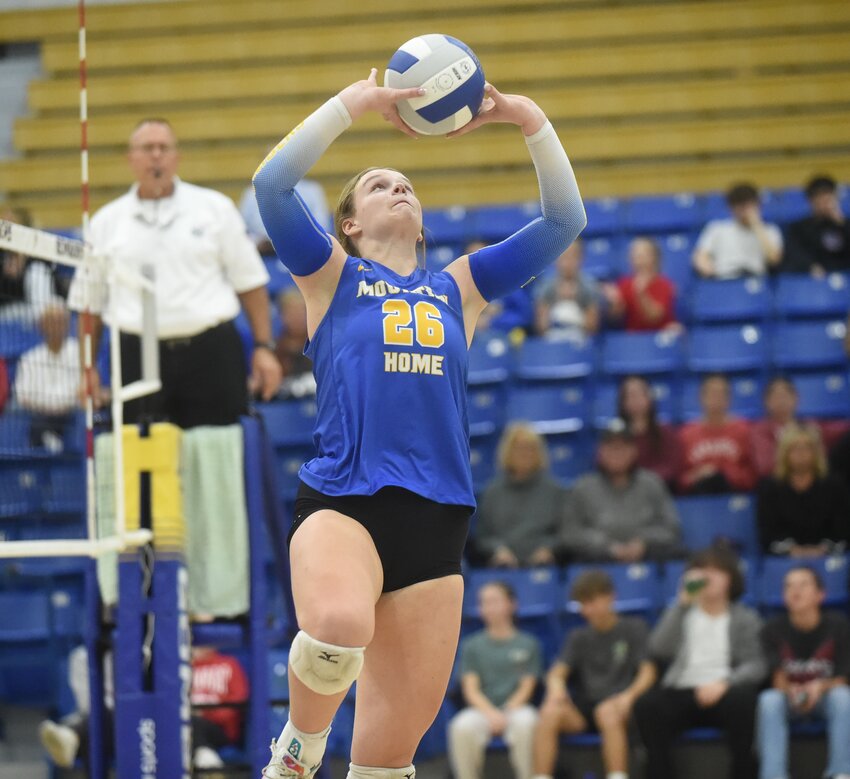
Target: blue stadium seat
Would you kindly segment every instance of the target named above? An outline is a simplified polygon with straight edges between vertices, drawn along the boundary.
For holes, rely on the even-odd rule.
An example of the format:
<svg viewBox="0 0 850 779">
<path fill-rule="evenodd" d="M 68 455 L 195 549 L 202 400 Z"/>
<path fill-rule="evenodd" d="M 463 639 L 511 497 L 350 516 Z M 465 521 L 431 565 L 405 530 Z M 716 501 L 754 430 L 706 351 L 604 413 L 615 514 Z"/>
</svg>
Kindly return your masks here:
<svg viewBox="0 0 850 779">
<path fill-rule="evenodd" d="M 794 377 L 794 383 L 799 395 L 799 401 L 798 412 L 801 417 L 830 418 L 836 418 L 845 419 L 850 416 L 850 388 L 848 388 L 848 375 L 845 371 L 799 375 Z"/>
<path fill-rule="evenodd" d="M 624 375 L 633 374 L 644 375 L 676 372 L 683 366 L 682 336 L 671 332 L 644 333 L 610 332 L 606 334 L 602 348 L 602 368 L 605 373 L 613 375 Z"/>
<path fill-rule="evenodd" d="M 846 326 L 843 320 L 788 322 L 779 323 L 776 327 L 774 340 L 773 361 L 775 367 L 785 370 L 813 370 L 836 367 L 847 367 L 847 357 L 844 347 L 844 339 L 846 332 Z"/>
<path fill-rule="evenodd" d="M 533 337 L 526 340 L 517 355 L 516 376 L 520 379 L 528 381 L 575 379 L 589 376 L 593 371 L 596 352 L 592 339 L 554 339 Z"/>
<path fill-rule="evenodd" d="M 683 542 L 689 550 L 698 550 L 721 542 L 733 547 L 740 555 L 755 556 L 760 553 L 755 515 L 755 500 L 751 495 L 745 494 L 718 495 L 677 498 L 676 503 L 681 523 Z"/>
<path fill-rule="evenodd" d="M 585 431 L 576 433 L 555 435 L 547 435 L 546 439 L 549 451 L 552 474 L 558 479 L 568 485 L 587 472 L 594 466 L 596 445 L 594 438 Z"/>
<path fill-rule="evenodd" d="M 684 234 L 674 234 L 658 238 L 661 249 L 661 273 L 672 281 L 676 288 L 676 313 L 678 318 L 685 320 L 689 318 L 689 313 L 687 305 L 689 299 L 688 292 L 696 277 L 692 264 L 693 242 L 691 236 Z"/>
<path fill-rule="evenodd" d="M 681 194 L 634 197 L 627 208 L 626 228 L 633 233 L 652 233 L 682 231 L 689 231 L 700 228 L 702 221 L 702 212 L 700 200 L 691 193 L 679 193 Z"/>
<path fill-rule="evenodd" d="M 6 411 L 0 418 L 0 457 L 28 456 L 32 454 L 32 449 L 29 441 L 31 417 L 27 412 Z"/>
<path fill-rule="evenodd" d="M 762 397 L 765 384 L 762 374 L 749 374 L 733 375 L 729 377 L 731 391 L 730 414 L 748 419 L 758 419 L 764 415 Z M 688 422 L 700 418 L 702 413 L 699 401 L 700 378 L 696 376 L 690 376 L 682 383 L 680 403 L 681 402 L 679 418 L 682 422 Z"/>
<path fill-rule="evenodd" d="M 27 591 L 0 592 L 0 645 L 24 645 L 36 642 L 47 642 L 52 634 L 50 599 L 48 593 Z M 0 656 L 6 653 L 0 651 Z"/>
<path fill-rule="evenodd" d="M 501 241 L 522 228 L 541 215 L 540 201 L 530 201 L 522 204 L 508 205 L 484 206 L 477 209 L 472 213 L 472 227 L 471 234 L 475 237 L 488 243 Z"/>
<path fill-rule="evenodd" d="M 679 418 L 678 401 L 679 390 L 677 381 L 663 375 L 651 377 L 650 385 L 656 405 L 659 421 L 666 423 L 676 422 Z M 617 414 L 617 401 L 620 384 L 611 382 L 604 382 L 597 385 L 594 396 L 593 415 L 593 422 L 596 427 L 601 429 L 606 427 Z"/>
<path fill-rule="evenodd" d="M 274 447 L 287 446 L 301 446 L 312 443 L 313 437 L 313 429 L 316 413 L 316 399 L 310 399 L 256 404 L 257 410 L 264 419 L 271 443 Z"/>
<path fill-rule="evenodd" d="M 299 470 L 302 464 L 316 455 L 315 448 L 311 445 L 280 447 L 276 453 L 278 476 L 278 486 L 280 490 L 280 496 L 285 502 L 294 500 L 300 481 L 298 475 Z"/>
<path fill-rule="evenodd" d="M 268 653 L 268 665 L 269 695 L 272 700 L 288 700 L 289 696 L 288 671 L 288 659 L 289 653 L 288 649 L 271 648 Z"/>
<path fill-rule="evenodd" d="M 15 360 L 31 348 L 43 341 L 40 332 L 32 326 L 22 324 L 15 321 L 6 321 L 0 327 L 0 358 Z"/>
<path fill-rule="evenodd" d="M 764 328 L 753 324 L 745 325 L 726 325 L 710 327 L 696 327 L 691 330 L 688 363 L 690 370 L 697 372 L 730 372 L 753 371 L 764 369 L 768 362 L 769 351 L 767 334 Z"/>
<path fill-rule="evenodd" d="M 283 265 L 277 257 L 264 259 L 264 264 L 269 275 L 270 279 L 267 289 L 270 296 L 276 298 L 279 293 L 286 288 L 294 286 L 294 282 L 290 273 Z"/>
<path fill-rule="evenodd" d="M 7 462 L 0 470 L 0 517 L 6 518 L 26 516 L 37 511 L 41 501 L 41 478 L 38 470 L 24 465 L 16 465 Z"/>
<path fill-rule="evenodd" d="M 613 198 L 604 198 L 600 199 L 585 200 L 584 204 L 587 216 L 587 225 L 582 234 L 586 237 L 606 235 L 620 232 L 622 228 L 623 214 L 623 206 L 620 200 Z"/>
<path fill-rule="evenodd" d="M 47 482 L 43 505 L 43 510 L 49 514 L 81 514 L 85 511 L 86 501 L 86 477 L 84 460 L 74 463 L 51 463 L 47 473 Z"/>
<path fill-rule="evenodd" d="M 777 315 L 786 318 L 837 318 L 844 317 L 850 309 L 850 277 L 845 274 L 834 273 L 822 278 L 815 278 L 809 275 L 799 274 L 782 274 L 776 284 L 775 298 Z"/>
<path fill-rule="evenodd" d="M 468 357 L 468 385 L 474 385 L 499 383 L 507 381 L 510 377 L 512 368 L 513 356 L 508 341 L 503 335 L 475 338 L 470 347 Z"/>
<path fill-rule="evenodd" d="M 798 188 L 765 191 L 763 195 L 762 214 L 764 221 L 782 224 L 786 224 L 810 215 L 811 211 L 810 206 L 804 192 Z"/>
<path fill-rule="evenodd" d="M 588 415 L 590 395 L 587 386 L 583 383 L 576 382 L 571 384 L 520 386 L 512 387 L 509 394 L 507 415 L 509 420 L 522 420 L 530 423 L 535 430 L 542 434 L 552 434 L 571 433 L 583 428 Z"/>
<path fill-rule="evenodd" d="M 423 220 L 426 237 L 429 243 L 440 244 L 465 244 L 471 236 L 471 218 L 464 207 L 453 207 L 444 209 L 425 210 Z"/>
<path fill-rule="evenodd" d="M 575 614 L 581 610 L 579 604 L 570 598 L 571 589 L 579 575 L 589 570 L 604 570 L 612 579 L 616 593 L 615 605 L 618 612 L 651 616 L 656 610 L 659 604 L 659 571 L 655 563 L 643 562 L 630 564 L 584 564 L 572 565 L 567 568 L 563 605 L 568 613 Z"/>
<path fill-rule="evenodd" d="M 772 306 L 772 294 L 766 282 L 758 277 L 732 280 L 700 280 L 695 282 L 691 288 L 691 297 L 689 307 L 691 320 L 697 323 L 726 322 L 751 322 L 764 320 L 770 315 Z"/>
<path fill-rule="evenodd" d="M 473 487 L 476 494 L 480 493 L 492 479 L 496 471 L 496 451 L 498 440 L 497 435 L 480 436 L 470 437 L 470 461 L 472 473 Z"/>
<path fill-rule="evenodd" d="M 848 575 L 850 571 L 850 555 L 836 555 L 809 559 L 768 556 L 763 559 L 759 585 L 759 597 L 761 605 L 768 610 L 783 608 L 783 584 L 784 576 L 790 568 L 801 566 L 811 567 L 818 573 L 824 582 L 826 594 L 824 604 L 829 607 L 842 607 L 850 603 L 850 596 L 848 592 Z"/>
<path fill-rule="evenodd" d="M 485 436 L 499 433 L 505 422 L 505 405 L 507 393 L 504 385 L 492 384 L 490 385 L 474 385 L 468 389 L 468 415 L 470 436 Z"/>
<path fill-rule="evenodd" d="M 584 241 L 584 253 L 582 265 L 582 271 L 592 277 L 599 280 L 608 280 L 616 278 L 626 272 L 625 247 L 622 241 L 609 237 L 600 237 Z"/>
<path fill-rule="evenodd" d="M 463 606 L 463 614 L 466 619 L 478 619 L 478 608 L 477 599 L 479 590 L 486 584 L 493 581 L 504 581 L 512 586 L 517 596 L 517 615 L 519 619 L 553 616 L 558 613 L 561 588 L 558 568 L 545 567 L 518 569 L 472 569 L 466 578 Z"/>
<path fill-rule="evenodd" d="M 427 250 L 427 265 L 430 270 L 437 271 L 444 269 L 449 264 L 464 253 L 464 249 L 463 245 L 449 244 L 442 244 L 431 247 L 430 245 Z"/>
</svg>

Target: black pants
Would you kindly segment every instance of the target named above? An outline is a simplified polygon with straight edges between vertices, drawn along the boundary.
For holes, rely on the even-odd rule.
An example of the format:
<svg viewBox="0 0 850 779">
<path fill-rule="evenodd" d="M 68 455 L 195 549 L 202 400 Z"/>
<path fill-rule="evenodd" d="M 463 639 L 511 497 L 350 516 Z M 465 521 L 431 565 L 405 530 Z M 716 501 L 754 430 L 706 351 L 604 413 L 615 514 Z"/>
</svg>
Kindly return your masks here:
<svg viewBox="0 0 850 779">
<path fill-rule="evenodd" d="M 723 731 L 732 754 L 732 779 L 755 779 L 758 775 L 754 749 L 754 730 L 757 690 L 754 685 L 733 685 L 715 705 L 709 708 L 702 708 L 697 704 L 693 689 L 678 689 L 656 686 L 638 699 L 635 705 L 635 720 L 648 755 L 647 776 L 653 779 L 672 779 L 676 776 L 672 760 L 671 747 L 677 736 L 687 729 L 699 726 L 717 727 Z"/>
<path fill-rule="evenodd" d="M 159 393 L 127 402 L 124 407 L 124 419 L 126 423 L 169 421 L 184 429 L 205 425 L 225 425 L 237 423 L 247 409 L 247 384 L 245 358 L 240 337 L 233 322 L 227 322 L 188 338 L 166 339 L 159 341 L 160 373 L 163 387 Z M 141 378 L 141 342 L 138 336 L 121 333 L 122 381 L 125 385 Z"/>
</svg>

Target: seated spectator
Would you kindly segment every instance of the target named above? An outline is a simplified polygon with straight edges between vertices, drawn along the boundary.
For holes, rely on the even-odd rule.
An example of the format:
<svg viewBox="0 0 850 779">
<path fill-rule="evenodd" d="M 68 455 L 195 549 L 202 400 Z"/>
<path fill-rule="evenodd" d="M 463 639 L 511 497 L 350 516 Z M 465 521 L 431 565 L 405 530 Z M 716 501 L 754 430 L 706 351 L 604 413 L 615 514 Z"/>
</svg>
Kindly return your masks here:
<svg viewBox="0 0 850 779">
<path fill-rule="evenodd" d="M 600 321 L 600 294 L 597 283 L 590 277 L 581 272 L 581 265 L 583 258 L 583 242 L 579 239 L 564 251 L 555 262 L 555 275 L 546 280 L 535 290 L 536 300 L 536 328 L 539 335 L 553 332 L 585 336 L 598 332 Z"/>
<path fill-rule="evenodd" d="M 835 180 L 828 175 L 818 175 L 811 179 L 807 185 L 805 191 L 811 210 L 811 215 L 791 224 L 786 231 L 786 245 L 781 270 L 793 273 L 808 273 L 822 277 L 825 273 L 850 271 L 850 224 L 842 213 Z"/>
<path fill-rule="evenodd" d="M 253 186 L 247 186 L 243 192 L 239 204 L 239 210 L 246 225 L 248 233 L 260 254 L 267 257 L 275 255 L 275 250 L 271 243 L 260 215 Z M 297 183 L 295 188 L 296 192 L 308 208 L 310 212 L 324 229 L 332 230 L 332 219 L 323 188 L 319 183 L 309 179 L 303 179 Z"/>
<path fill-rule="evenodd" d="M 654 662 L 667 667 L 660 684 L 638 699 L 635 705 L 635 720 L 647 751 L 647 776 L 653 779 L 673 779 L 675 775 L 670 749 L 680 733 L 691 727 L 710 726 L 723 730 L 732 752 L 732 776 L 736 779 L 753 779 L 757 774 L 753 751 L 755 710 L 757 691 L 767 672 L 759 638 L 761 620 L 755 611 L 737 602 L 745 589 L 737 558 L 729 550 L 713 548 L 696 554 L 689 562 L 677 602 L 667 608 L 649 638 L 649 653 Z"/>
<path fill-rule="evenodd" d="M 500 441 L 497 459 L 501 472 L 486 488 L 479 505 L 479 513 L 474 535 L 474 547 L 488 565 L 510 567 L 548 565 L 555 563 L 558 555 L 561 513 L 565 494 L 563 488 L 549 473 L 548 453 L 545 440 L 527 424 L 512 423 L 507 425 Z"/>
<path fill-rule="evenodd" d="M 761 632 L 769 669 L 772 673 L 771 687 L 760 694 L 757 715 L 758 749 L 761 760 L 760 779 L 785 779 L 788 775 L 789 722 L 805 719 L 825 721 L 828 739 L 828 764 L 823 775 L 837 779 L 850 779 L 850 626 L 844 616 L 821 612 L 825 588 L 818 574 L 809 567 L 798 567 L 788 571 L 784 579 L 783 594 L 787 612 L 771 620 Z"/>
<path fill-rule="evenodd" d="M 765 552 L 771 554 L 785 554 L 795 557 L 812 557 L 843 550 L 850 541 L 850 497 L 844 483 L 828 474 L 826 456 L 817 427 L 792 424 L 785 429 L 780 439 L 775 476 L 764 480 L 759 484 L 757 513 L 761 543 Z"/>
<path fill-rule="evenodd" d="M 529 286 L 514 290 L 501 298 L 490 301 L 480 315 L 476 327 L 476 332 L 493 331 L 505 333 L 521 342 L 525 336 L 534 333 L 534 305 Z M 468 244 L 464 250 L 464 255 L 470 255 L 488 245 L 484 242 L 476 240 Z"/>
<path fill-rule="evenodd" d="M 727 193 L 726 200 L 732 214 L 732 218 L 711 221 L 704 228 L 698 239 L 693 258 L 694 265 L 699 274 L 705 278 L 728 279 L 749 275 L 763 275 L 780 263 L 782 256 L 782 235 L 777 225 L 764 223 L 761 214 L 758 190 L 748 182 L 734 185 Z"/>
<path fill-rule="evenodd" d="M 638 450 L 638 466 L 653 472 L 657 475 L 671 488 L 675 486 L 678 476 L 681 460 L 679 437 L 673 427 L 658 421 L 655 402 L 650 384 L 641 376 L 629 376 L 620 383 L 618 395 L 618 416 L 624 420 L 633 438 Z"/>
<path fill-rule="evenodd" d="M 44 310 L 39 323 L 45 342 L 23 353 L 19 361 L 15 381 L 15 395 L 18 406 L 32 412 L 30 444 L 35 447 L 43 447 L 55 453 L 61 452 L 63 448 L 63 435 L 77 408 L 79 387 L 81 379 L 79 346 L 77 340 L 69 335 L 70 316 L 64 305 L 54 305 Z"/>
<path fill-rule="evenodd" d="M 480 588 L 478 595 L 479 611 L 485 628 L 464 638 L 460 650 L 461 690 L 465 706 L 450 721 L 448 729 L 448 757 L 455 779 L 482 779 L 485 749 L 493 737 L 500 735 L 508 746 L 510 759 L 516 779 L 530 779 L 532 771 L 532 750 L 537 711 L 530 703 L 543 668 L 541 647 L 536 637 L 516 629 L 514 618 L 517 606 L 516 596 L 512 588 L 504 582 L 494 581 Z"/>
<path fill-rule="evenodd" d="M 62 301 L 55 293 L 53 275 L 48 265 L 42 261 L 28 258 L 21 254 L 0 250 L 0 321 L 17 321 L 24 324 L 35 325 L 46 306 Z M 7 207 L 0 208 L 0 218 L 27 227 L 31 226 L 30 216 L 25 210 Z"/>
<path fill-rule="evenodd" d="M 786 427 L 796 421 L 797 409 L 799 398 L 797 391 L 792 381 L 785 377 L 773 377 L 764 390 L 763 397 L 765 417 L 751 424 L 752 451 L 756 469 L 760 477 L 772 476 L 776 469 L 776 455 L 779 438 Z"/>
<path fill-rule="evenodd" d="M 628 727 L 634 702 L 653 685 L 656 677 L 655 667 L 646 657 L 648 628 L 643 620 L 633 617 L 620 617 L 614 609 L 615 593 L 611 578 L 602 571 L 588 571 L 577 578 L 571 593 L 572 599 L 579 602 L 582 615 L 589 625 L 571 631 L 558 659 L 547 675 L 546 690 L 535 737 L 534 779 L 552 779 L 556 765 L 559 734 L 595 731 L 601 733 L 603 761 L 608 779 L 623 779 L 628 776 Z"/>
<path fill-rule="evenodd" d="M 634 562 L 649 558 L 664 558 L 673 555 L 679 547 L 680 529 L 676 508 L 664 483 L 657 475 L 637 466 L 638 450 L 633 437 L 622 420 L 616 418 L 601 435 L 597 453 L 597 470 L 580 478 L 573 486 L 565 506 L 563 544 L 570 555 L 576 560 Z"/>
<path fill-rule="evenodd" d="M 297 398 L 316 394 L 316 383 L 312 371 L 312 362 L 304 353 L 305 344 L 308 338 L 306 305 L 300 291 L 295 287 L 288 287 L 281 292 L 278 298 L 278 302 L 283 328 L 275 343 L 275 353 L 282 367 L 282 383 L 278 395 L 284 398 Z"/>
<path fill-rule="evenodd" d="M 625 330 L 631 332 L 654 331 L 677 326 L 674 308 L 676 291 L 673 281 L 660 274 L 661 250 L 659 245 L 653 238 L 639 237 L 632 240 L 629 247 L 629 257 L 632 273 L 619 279 L 616 284 L 608 284 L 603 288 L 608 302 L 608 314 L 615 322 L 622 322 Z"/>
<path fill-rule="evenodd" d="M 728 415 L 731 392 L 729 383 L 724 375 L 712 374 L 703 379 L 700 389 L 700 402 L 704 418 L 683 425 L 679 432 L 682 451 L 683 465 L 679 480 L 680 491 L 691 494 L 721 493 L 735 491 L 748 491 L 754 488 L 757 476 L 752 454 L 749 426 L 746 421 L 733 418 Z"/>
</svg>

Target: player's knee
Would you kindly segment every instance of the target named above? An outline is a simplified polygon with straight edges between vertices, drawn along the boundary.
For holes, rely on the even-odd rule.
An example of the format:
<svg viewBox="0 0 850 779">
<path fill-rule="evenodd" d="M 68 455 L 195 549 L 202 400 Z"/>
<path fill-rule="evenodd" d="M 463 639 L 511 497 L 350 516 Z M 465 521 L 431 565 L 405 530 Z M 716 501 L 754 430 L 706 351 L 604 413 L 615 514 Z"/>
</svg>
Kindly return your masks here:
<svg viewBox="0 0 850 779">
<path fill-rule="evenodd" d="M 338 645 L 317 640 L 301 629 L 292 642 L 289 658 L 289 664 L 297 678 L 306 686 L 318 694 L 331 695 L 347 690 L 358 677 L 363 666 L 365 647 L 352 647 Z"/>
<path fill-rule="evenodd" d="M 558 706 L 551 704 L 545 704 L 540 710 L 537 725 L 538 729 L 546 731 L 557 731 L 559 727 L 559 723 L 561 718 L 561 711 Z"/>
<path fill-rule="evenodd" d="M 349 768 L 348 779 L 415 779 L 415 769 L 412 764 L 402 768 L 386 768 L 361 766 L 350 763 Z"/>
<path fill-rule="evenodd" d="M 360 608 L 342 598 L 329 598 L 328 602 L 299 611 L 299 625 L 310 634 L 330 643 L 346 646 L 368 646 L 374 634 L 374 605 L 368 608 Z"/>
<path fill-rule="evenodd" d="M 622 720 L 618 712 L 615 707 L 607 703 L 600 703 L 594 709 L 594 719 L 599 730 L 604 730 L 620 726 L 622 724 Z"/>
</svg>

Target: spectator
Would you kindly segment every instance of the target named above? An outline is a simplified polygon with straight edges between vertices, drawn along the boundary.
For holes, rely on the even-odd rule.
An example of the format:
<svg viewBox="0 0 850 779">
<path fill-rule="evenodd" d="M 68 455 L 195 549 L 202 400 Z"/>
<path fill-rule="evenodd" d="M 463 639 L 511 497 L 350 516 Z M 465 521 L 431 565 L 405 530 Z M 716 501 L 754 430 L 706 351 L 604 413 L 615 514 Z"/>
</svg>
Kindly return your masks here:
<svg viewBox="0 0 850 779">
<path fill-rule="evenodd" d="M 761 214 L 758 190 L 748 182 L 734 185 L 727 193 L 726 200 L 732 214 L 732 218 L 710 221 L 699 236 L 693 259 L 694 265 L 699 274 L 706 278 L 728 279 L 748 275 L 763 275 L 780 263 L 782 256 L 782 235 L 777 225 L 764 223 Z"/>
<path fill-rule="evenodd" d="M 34 347 L 22 355 L 19 361 L 15 381 L 15 395 L 18 406 L 32 413 L 30 432 L 30 445 L 57 453 L 63 450 L 63 435 L 77 408 L 77 398 L 80 379 L 79 345 L 73 337 L 68 338 L 70 319 L 68 312 L 64 305 L 54 304 L 44 310 L 40 318 L 40 328 L 44 336 L 44 343 Z"/>
<path fill-rule="evenodd" d="M 773 377 L 764 390 L 763 397 L 765 417 L 751 424 L 752 453 L 758 475 L 764 477 L 773 475 L 776 468 L 776 455 L 779 438 L 786 427 L 796 421 L 799 398 L 796 388 L 791 380 L 785 377 Z"/>
<path fill-rule="evenodd" d="M 564 545 L 573 558 L 581 560 L 631 562 L 652 558 L 666 558 L 677 551 L 680 532 L 678 517 L 674 503 L 662 480 L 655 474 L 637 466 L 638 447 L 622 419 L 615 419 L 601 436 L 597 454 L 597 471 L 582 477 L 574 484 L 565 508 L 564 531 Z"/>
<path fill-rule="evenodd" d="M 137 271 L 149 264 L 156 268 L 156 317 L 160 349 L 161 392 L 124 404 L 125 421 L 135 423 L 142 417 L 168 420 L 183 427 L 235 424 L 248 405 L 242 344 L 234 322 L 241 304 L 249 318 L 254 338 L 251 385 L 266 401 L 276 393 L 280 382 L 280 366 L 274 354 L 266 286 L 269 277 L 233 203 L 220 193 L 183 182 L 176 175 L 179 160 L 177 140 L 169 123 L 162 119 L 144 119 L 131 134 L 128 160 L 136 182 L 128 193 L 104 206 L 91 220 L 92 245 L 112 262 Z M 141 308 L 137 291 L 115 287 L 117 322 L 109 321 L 103 272 L 87 267 L 76 273 L 68 298 L 73 310 L 85 309 L 87 298 L 94 315 L 94 348 L 96 352 L 102 320 L 121 330 L 122 382 L 126 384 L 141 378 L 140 359 Z M 96 398 L 100 378 L 92 372 Z"/>
<path fill-rule="evenodd" d="M 530 287 L 526 286 L 515 290 L 501 298 L 489 302 L 479 317 L 476 327 L 476 332 L 482 332 L 488 330 L 503 332 L 521 341 L 525 336 L 532 333 L 534 329 L 534 303 L 528 288 Z M 464 250 L 464 254 L 470 255 L 486 246 L 485 242 L 477 240 L 468 244 Z"/>
<path fill-rule="evenodd" d="M 637 237 L 631 241 L 629 248 L 629 259 L 632 270 L 631 275 L 622 277 L 614 284 L 605 285 L 604 289 L 609 305 L 608 313 L 612 319 L 623 324 L 627 332 L 654 331 L 677 326 L 674 308 L 676 291 L 673 282 L 660 273 L 661 251 L 659 244 L 653 239 L 648 237 Z"/>
<path fill-rule="evenodd" d="M 316 395 L 316 383 L 312 373 L 312 362 L 304 353 L 305 345 L 308 339 L 306 305 L 300 291 L 295 287 L 288 287 L 281 292 L 278 299 L 283 328 L 276 342 L 275 353 L 281 365 L 283 379 L 279 393 L 280 397 L 289 398 Z"/>
<path fill-rule="evenodd" d="M 655 667 L 646 657 L 648 627 L 640 618 L 619 616 L 614 609 L 615 593 L 611 578 L 603 571 L 588 571 L 577 578 L 570 596 L 578 602 L 588 625 L 571 632 L 558 659 L 547 675 L 546 692 L 535 737 L 535 779 L 552 779 L 556 762 L 559 733 L 579 733 L 596 730 L 601 734 L 603 762 L 608 779 L 626 779 L 628 775 L 628 727 L 634 702 L 653 685 L 656 677 Z"/>
<path fill-rule="evenodd" d="M 583 256 L 583 242 L 578 238 L 555 262 L 555 276 L 543 282 L 536 292 L 536 329 L 539 334 L 545 334 L 551 331 L 584 336 L 596 333 L 600 323 L 600 292 L 595 281 L 581 272 L 581 267 Z"/>
<path fill-rule="evenodd" d="M 725 376 L 713 373 L 703 379 L 700 389 L 700 402 L 703 413 L 703 419 L 685 424 L 680 430 L 683 464 L 679 480 L 680 490 L 692 494 L 718 493 L 753 490 L 757 477 L 752 455 L 749 426 L 747 422 L 729 416 L 730 386 Z"/>
<path fill-rule="evenodd" d="M 671 779 L 675 776 L 671 755 L 672 744 L 683 730 L 696 726 L 712 726 L 723 730 L 732 752 L 732 776 L 736 779 L 752 779 L 757 773 L 753 751 L 754 723 L 757 689 L 767 672 L 759 640 L 761 621 L 757 613 L 737 602 L 743 593 L 744 585 L 737 559 L 729 550 L 714 548 L 697 553 L 690 561 L 677 602 L 667 608 L 649 638 L 649 653 L 659 665 L 668 665 L 660 685 L 648 692 L 635 703 L 635 720 L 647 750 L 647 776 L 653 779 Z"/>
<path fill-rule="evenodd" d="M 828 735 L 828 764 L 823 775 L 843 779 L 850 777 L 850 627 L 844 616 L 821 613 L 825 589 L 818 574 L 807 566 L 788 570 L 784 580 L 784 600 L 788 612 L 771 620 L 763 629 L 762 638 L 772 677 L 771 688 L 761 692 L 758 703 L 758 747 L 761 759 L 760 779 L 783 779 L 788 776 L 789 720 L 812 719 L 825 721 Z"/>
<path fill-rule="evenodd" d="M 650 384 L 645 378 L 638 376 L 628 376 L 621 382 L 618 394 L 618 416 L 624 420 L 633 438 L 638 450 L 638 466 L 653 472 L 658 476 L 671 488 L 675 486 L 678 476 L 681 461 L 680 442 L 674 427 L 658 422 L 657 409 Z"/>
<path fill-rule="evenodd" d="M 479 515 L 474 538 L 476 551 L 483 557 L 488 565 L 508 567 L 550 565 L 556 562 L 560 532 L 560 520 L 565 490 L 550 476 L 547 446 L 544 439 L 527 424 L 516 422 L 507 425 L 500 441 L 497 458 L 501 472 L 486 488 L 480 502 Z"/>
<path fill-rule="evenodd" d="M 247 228 L 248 235 L 255 245 L 259 253 L 264 256 L 275 256 L 275 252 L 265 228 L 260 215 L 253 186 L 247 186 L 240 197 L 239 210 Z M 310 212 L 321 225 L 323 229 L 329 230 L 332 225 L 331 213 L 322 186 L 317 182 L 305 178 L 296 184 L 295 191 L 308 208 Z"/>
<path fill-rule="evenodd" d="M 515 628 L 514 620 L 517 604 L 514 590 L 504 582 L 493 581 L 483 586 L 478 592 L 479 610 L 485 628 L 463 639 L 460 652 L 461 686 L 465 706 L 448 724 L 448 756 L 455 779 L 482 779 L 485 748 L 493 736 L 502 736 L 507 746 L 516 779 L 530 779 L 532 771 L 532 748 L 537 713 L 530 702 L 542 670 L 541 649 L 537 639 Z"/>
<path fill-rule="evenodd" d="M 61 300 L 55 293 L 53 276 L 48 265 L 40 260 L 29 259 L 21 254 L 0 250 L 0 321 L 17 321 L 23 324 L 32 325 L 36 324 L 44 308 Z M 31 227 L 31 220 L 28 212 L 22 209 L 5 206 L 0 209 L 0 219 L 27 227 Z"/>
<path fill-rule="evenodd" d="M 826 456 L 817 427 L 792 424 L 782 432 L 774 478 L 765 479 L 758 487 L 758 521 L 761 543 L 765 552 L 771 554 L 785 554 L 795 557 L 812 557 L 843 550 L 850 539 L 850 497 L 844 483 L 828 474 Z"/>
<path fill-rule="evenodd" d="M 850 271 L 850 225 L 842 212 L 835 180 L 828 175 L 817 175 L 808 182 L 805 191 L 811 210 L 811 215 L 791 224 L 787 230 L 785 251 L 781 270 L 794 273 L 808 273 L 822 277 L 825 273 Z"/>
</svg>

